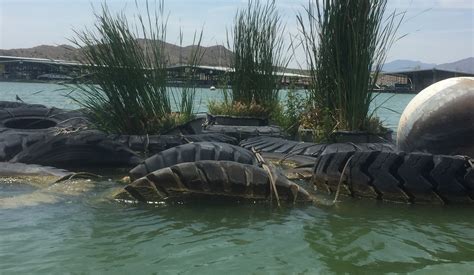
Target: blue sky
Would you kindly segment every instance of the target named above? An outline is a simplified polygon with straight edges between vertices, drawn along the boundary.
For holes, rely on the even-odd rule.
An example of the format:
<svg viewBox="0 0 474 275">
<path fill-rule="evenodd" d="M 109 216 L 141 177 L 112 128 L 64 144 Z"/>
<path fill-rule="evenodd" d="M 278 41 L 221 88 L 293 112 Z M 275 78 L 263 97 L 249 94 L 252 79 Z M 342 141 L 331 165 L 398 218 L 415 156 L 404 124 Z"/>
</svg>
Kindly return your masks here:
<svg viewBox="0 0 474 275">
<path fill-rule="evenodd" d="M 389 10 L 406 11 L 406 20 L 399 30 L 399 35 L 409 34 L 394 45 L 390 51 L 387 60 L 404 59 L 417 60 L 428 63 L 442 63 L 455 61 L 464 58 L 474 56 L 474 0 L 389 0 Z M 92 6 L 99 7 L 102 1 L 80 0 L 0 0 L 0 48 L 4 49 L 17 48 L 26 48 L 43 44 L 56 45 L 68 43 L 67 39 L 73 37 L 72 29 L 82 29 L 93 24 Z M 246 5 L 246 0 L 167 0 L 164 7 L 170 14 L 168 34 L 168 42 L 177 43 L 180 27 L 188 39 L 184 43 L 191 43 L 194 31 L 204 26 L 204 45 L 223 44 L 226 40 L 226 28 L 231 28 L 235 12 L 238 8 Z M 276 3 L 286 25 L 287 35 L 294 35 L 298 34 L 296 19 L 296 12 L 303 12 L 303 6 L 307 4 L 307 0 L 277 0 Z M 107 2 L 112 10 L 117 11 L 125 10 L 125 13 L 131 17 L 137 12 L 133 0 L 108 0 Z M 302 54 L 297 52 L 297 58 L 301 60 Z M 140 4 L 145 2 L 138 0 Z"/>
</svg>

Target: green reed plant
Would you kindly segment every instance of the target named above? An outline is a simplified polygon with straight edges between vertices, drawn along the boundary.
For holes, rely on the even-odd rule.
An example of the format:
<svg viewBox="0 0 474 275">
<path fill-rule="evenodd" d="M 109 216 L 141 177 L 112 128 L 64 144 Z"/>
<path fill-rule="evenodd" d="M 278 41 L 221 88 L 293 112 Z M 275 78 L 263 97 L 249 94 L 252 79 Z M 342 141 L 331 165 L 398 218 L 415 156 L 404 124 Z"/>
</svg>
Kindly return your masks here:
<svg viewBox="0 0 474 275">
<path fill-rule="evenodd" d="M 290 83 L 286 94 L 286 98 L 283 99 L 284 103 L 280 105 L 280 108 L 276 110 L 275 114 L 273 118 L 280 127 L 289 135 L 294 137 L 297 133 L 303 119 L 304 110 L 306 109 L 307 99 L 304 92 L 298 91 L 293 83 Z"/>
<path fill-rule="evenodd" d="M 230 108 L 219 107 L 217 103 L 211 103 L 209 107 L 211 112 L 226 112 L 225 110 L 234 108 L 231 105 L 236 104 L 248 106 L 245 110 L 249 111 L 251 105 L 257 105 L 266 110 L 261 115 L 260 110 L 256 115 L 270 116 L 273 108 L 279 104 L 279 91 L 281 78 L 276 71 L 286 68 L 289 59 L 284 57 L 283 53 L 284 47 L 283 35 L 284 31 L 284 27 L 281 22 L 281 18 L 277 11 L 274 1 L 268 1 L 264 3 L 260 1 L 250 0 L 246 8 L 238 11 L 234 20 L 234 26 L 232 30 L 228 35 L 228 46 L 233 52 L 233 56 L 231 60 L 231 66 L 234 71 L 230 74 L 230 78 L 232 85 L 232 89 L 228 95 L 229 101 L 223 103 Z"/>
<path fill-rule="evenodd" d="M 72 98 L 90 113 L 94 122 L 98 128 L 107 132 L 125 134 L 159 134 L 193 117 L 193 102 L 195 93 L 186 88 L 176 92 L 167 90 L 167 71 L 168 59 L 165 52 L 165 47 L 167 24 L 167 19 L 164 15 L 164 1 L 159 1 L 156 10 L 152 13 L 147 1 L 145 16 L 137 15 L 138 23 L 134 24 L 129 23 L 123 12 L 114 16 L 109 10 L 106 4 L 102 4 L 101 13 L 95 13 L 96 22 L 93 28 L 82 31 L 76 31 L 77 38 L 71 40 L 82 49 L 84 60 L 92 77 L 92 84 L 78 85 L 79 95 Z M 200 54 L 196 51 L 191 58 L 192 62 L 198 62 Z M 173 112 L 172 107 L 173 99 L 178 107 L 177 112 Z"/>
<path fill-rule="evenodd" d="M 310 89 L 310 99 L 313 110 L 318 113 L 322 123 L 329 124 L 321 127 L 325 132 L 337 130 L 362 131 L 375 131 L 380 128 L 371 129 L 375 118 L 369 110 L 370 105 L 375 97 L 372 92 L 388 51 L 396 39 L 396 32 L 403 19 L 403 15 L 393 12 L 386 15 L 387 0 L 324 0 L 322 1 L 310 1 L 303 14 L 299 14 L 297 18 L 302 36 L 302 43 L 307 59 L 312 78 L 312 85 Z M 324 133 L 325 137 L 331 133 Z"/>
</svg>

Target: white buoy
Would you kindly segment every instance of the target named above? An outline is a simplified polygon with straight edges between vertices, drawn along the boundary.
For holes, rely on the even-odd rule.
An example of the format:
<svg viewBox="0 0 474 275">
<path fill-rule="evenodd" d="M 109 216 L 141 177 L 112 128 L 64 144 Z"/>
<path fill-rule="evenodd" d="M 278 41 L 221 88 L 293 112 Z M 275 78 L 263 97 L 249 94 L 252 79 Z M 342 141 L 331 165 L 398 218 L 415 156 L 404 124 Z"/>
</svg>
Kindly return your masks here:
<svg viewBox="0 0 474 275">
<path fill-rule="evenodd" d="M 467 155 L 474 158 L 474 77 L 458 77 L 444 80 L 436 83 L 426 88 L 413 98 L 405 109 L 400 119 L 397 136 L 397 144 L 399 149 L 405 151 L 416 151 L 427 152 L 437 154 L 460 155 Z"/>
</svg>

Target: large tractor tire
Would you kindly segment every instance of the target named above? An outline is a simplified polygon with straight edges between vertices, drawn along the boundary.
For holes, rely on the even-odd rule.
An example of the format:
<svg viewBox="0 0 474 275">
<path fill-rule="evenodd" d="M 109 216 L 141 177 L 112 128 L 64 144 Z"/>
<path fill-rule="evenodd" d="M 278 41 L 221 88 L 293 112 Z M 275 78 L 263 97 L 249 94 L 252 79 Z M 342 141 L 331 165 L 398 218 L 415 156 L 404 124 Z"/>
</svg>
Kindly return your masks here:
<svg viewBox="0 0 474 275">
<path fill-rule="evenodd" d="M 233 200 L 269 201 L 275 198 L 270 187 L 270 176 L 264 169 L 251 165 L 228 161 L 196 161 L 198 162 L 182 163 L 155 171 L 137 180 L 126 186 L 124 192 L 118 194 L 115 198 L 125 200 L 135 200 L 150 203 L 162 201 L 166 199 L 177 198 L 182 199 L 193 196 Z M 281 201 L 293 203 L 296 202 L 306 202 L 313 201 L 311 197 L 303 188 L 288 180 L 282 175 L 273 173 L 275 186 Z"/>
<path fill-rule="evenodd" d="M 202 160 L 231 161 L 247 164 L 257 164 L 257 161 L 253 153 L 241 147 L 234 145 L 224 143 L 212 142 L 197 142 L 182 145 L 163 151 L 147 159 L 130 171 L 130 177 L 133 180 L 143 177 L 150 173 L 163 168 L 186 162 L 193 162 Z"/>
<path fill-rule="evenodd" d="M 474 173 L 471 161 L 464 157 L 458 156 L 436 155 L 424 153 L 413 153 L 382 151 L 358 151 L 354 152 L 339 152 L 324 154 L 317 159 L 315 166 L 312 181 L 320 191 L 335 194 L 339 188 L 341 194 L 356 197 L 365 197 L 379 200 L 412 203 L 435 203 L 439 204 L 462 203 L 472 203 L 474 196 Z"/>
<path fill-rule="evenodd" d="M 10 162 L 18 162 L 30 164 L 37 164 L 47 166 L 52 166 L 62 168 L 86 168 L 109 167 L 133 167 L 141 162 L 141 158 L 134 152 L 127 147 L 111 140 L 103 132 L 92 130 L 75 132 L 47 137 L 26 148 L 10 160 Z"/>
<path fill-rule="evenodd" d="M 333 152 L 342 152 L 365 151 L 369 150 L 390 151 L 395 151 L 395 145 L 387 143 L 361 143 L 357 144 L 353 143 L 318 144 L 306 142 L 300 142 L 272 137 L 265 137 L 257 137 L 245 140 L 240 143 L 240 146 L 249 149 L 253 148 L 258 151 L 270 153 L 280 153 L 294 155 L 300 155 L 314 157 L 318 157 L 324 153 Z"/>
<path fill-rule="evenodd" d="M 214 134 L 206 134 L 184 135 L 152 135 L 148 136 L 146 135 L 109 135 L 108 137 L 113 140 L 126 146 L 135 151 L 150 154 L 155 154 L 170 148 L 193 142 L 219 142 L 233 144 L 238 144 L 236 139 L 223 134 L 216 133 Z"/>
</svg>

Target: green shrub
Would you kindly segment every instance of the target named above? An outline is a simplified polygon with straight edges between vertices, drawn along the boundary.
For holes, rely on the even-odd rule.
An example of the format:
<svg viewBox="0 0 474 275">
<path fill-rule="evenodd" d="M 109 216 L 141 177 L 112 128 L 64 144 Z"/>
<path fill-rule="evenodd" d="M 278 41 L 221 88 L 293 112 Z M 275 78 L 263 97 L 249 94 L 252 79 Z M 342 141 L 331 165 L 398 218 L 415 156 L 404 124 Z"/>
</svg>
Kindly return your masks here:
<svg viewBox="0 0 474 275">
<path fill-rule="evenodd" d="M 303 38 L 302 44 L 306 54 L 313 82 L 309 90 L 312 110 L 320 113 L 317 124 L 330 124 L 316 127 L 326 132 L 322 136 L 329 136 L 331 131 L 342 130 L 375 132 L 381 130 L 374 123 L 373 113 L 369 113 L 369 107 L 374 98 L 372 91 L 390 46 L 394 43 L 396 30 L 402 21 L 403 16 L 398 20 L 398 15 L 394 12 L 385 17 L 387 0 L 324 0 L 311 2 L 306 9 L 305 16 L 298 14 L 298 20 Z"/>
<path fill-rule="evenodd" d="M 281 78 L 277 73 L 278 70 L 286 67 L 288 60 L 283 57 L 283 38 L 284 28 L 281 23 L 281 19 L 277 12 L 274 1 L 268 1 L 264 4 L 254 0 L 250 0 L 246 9 L 239 10 L 235 16 L 233 29 L 228 40 L 228 46 L 233 52 L 231 66 L 234 70 L 229 75 L 232 85 L 232 89 L 224 95 L 228 101 L 223 103 L 221 107 L 218 107 L 219 103 L 211 102 L 209 106 L 210 111 L 221 112 L 225 114 L 244 115 L 270 117 L 275 107 L 279 105 L 279 93 Z M 238 109 L 243 113 L 237 113 Z M 234 111 L 233 107 L 239 108 Z"/>
<path fill-rule="evenodd" d="M 274 110 L 272 118 L 278 125 L 282 127 L 285 132 L 291 136 L 295 136 L 297 133 L 302 121 L 305 111 L 307 107 L 307 100 L 304 95 L 298 92 L 294 87 L 290 86 L 288 91 L 286 100 Z"/>
<path fill-rule="evenodd" d="M 177 91 L 170 91 L 167 87 L 167 57 L 165 53 L 165 47 L 167 22 L 163 14 L 163 2 L 159 2 L 158 10 L 152 16 L 147 2 L 146 17 L 138 16 L 138 24 L 130 24 L 124 14 L 112 15 L 105 3 L 100 13 L 94 14 L 97 21 L 92 29 L 87 29 L 83 31 L 76 31 L 76 37 L 73 42 L 82 49 L 84 60 L 92 77 L 92 83 L 74 86 L 79 90 L 79 95 L 72 97 L 76 102 L 90 113 L 93 121 L 98 128 L 107 132 L 125 134 L 159 134 L 192 118 L 193 112 L 194 90 L 188 87 Z M 191 58 L 195 62 L 199 61 L 199 45 Z M 172 102 L 179 106 L 177 111 L 172 110 Z"/>
</svg>

